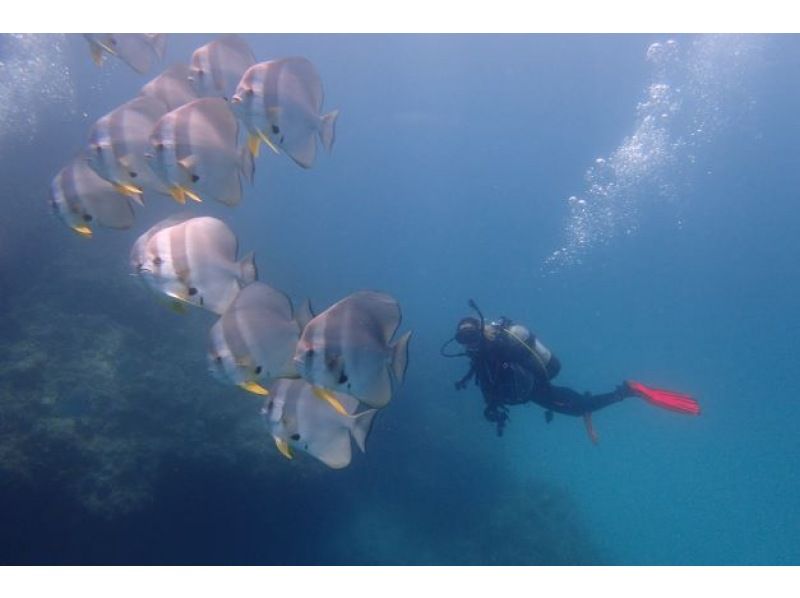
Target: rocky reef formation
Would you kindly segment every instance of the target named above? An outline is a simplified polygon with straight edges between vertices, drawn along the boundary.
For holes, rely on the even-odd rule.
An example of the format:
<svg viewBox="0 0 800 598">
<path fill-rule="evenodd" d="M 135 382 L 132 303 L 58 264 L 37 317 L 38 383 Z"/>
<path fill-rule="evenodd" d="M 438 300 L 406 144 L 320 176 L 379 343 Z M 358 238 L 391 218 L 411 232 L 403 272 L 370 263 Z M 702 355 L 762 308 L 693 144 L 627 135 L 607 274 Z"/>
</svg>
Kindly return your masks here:
<svg viewBox="0 0 800 598">
<path fill-rule="evenodd" d="M 212 318 L 202 312 L 174 315 L 125 274 L 113 251 L 103 258 L 87 252 L 93 268 L 74 267 L 81 250 L 50 261 L 34 284 L 15 294 L 4 294 L 0 326 L 0 520 L 5 539 L 0 548 L 0 563 L 259 564 L 564 564 L 596 563 L 600 560 L 583 531 L 580 518 L 566 495 L 538 483 L 517 480 L 506 470 L 463 457 L 470 440 L 456 430 L 445 442 L 434 425 L 416 425 L 417 418 L 440 418 L 436 411 L 424 412 L 427 375 L 412 383 L 401 401 L 420 400 L 419 408 L 400 404 L 379 417 L 366 457 L 355 461 L 347 470 L 333 471 L 304 454 L 288 462 L 276 450 L 258 415 L 261 403 L 256 396 L 218 383 L 206 372 L 205 349 Z"/>
</svg>

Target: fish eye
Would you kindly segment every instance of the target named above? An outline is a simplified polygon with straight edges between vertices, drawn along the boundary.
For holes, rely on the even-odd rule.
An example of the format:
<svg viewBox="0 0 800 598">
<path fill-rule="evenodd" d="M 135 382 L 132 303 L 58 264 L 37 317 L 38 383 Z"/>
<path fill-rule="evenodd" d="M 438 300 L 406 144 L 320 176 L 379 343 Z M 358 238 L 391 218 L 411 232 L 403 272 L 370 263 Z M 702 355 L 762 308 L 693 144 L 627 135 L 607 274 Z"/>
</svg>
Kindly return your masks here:
<svg viewBox="0 0 800 598">
<path fill-rule="evenodd" d="M 291 441 L 292 440 L 295 441 L 299 441 L 300 439 L 300 435 L 297 433 L 296 433 L 290 436 Z"/>
<path fill-rule="evenodd" d="M 250 96 L 254 95 L 254 91 L 252 88 L 248 88 L 245 93 Z"/>
<path fill-rule="evenodd" d="M 97 154 L 101 154 L 102 152 L 102 147 L 98 144 L 97 143 L 94 147 L 95 151 Z"/>
<path fill-rule="evenodd" d="M 86 213 L 82 215 L 84 222 L 91 222 L 93 219 L 92 215 Z"/>
<path fill-rule="evenodd" d="M 138 175 L 138 173 L 133 171 L 132 171 L 128 173 L 131 178 L 136 178 Z"/>
<path fill-rule="evenodd" d="M 221 355 L 217 355 L 214 357 L 214 361 L 218 364 L 221 364 L 222 362 L 222 357 Z"/>
<path fill-rule="evenodd" d="M 192 182 L 196 182 L 198 181 L 200 177 L 198 175 L 194 174 L 191 177 Z"/>
<path fill-rule="evenodd" d="M 261 367 L 260 365 L 256 367 L 254 371 L 256 375 L 257 375 L 261 374 L 262 370 L 262 365 Z"/>
<path fill-rule="evenodd" d="M 164 145 L 162 142 L 160 142 L 155 145 L 155 149 L 158 151 L 163 151 L 165 146 Z"/>
<path fill-rule="evenodd" d="M 343 384 L 347 383 L 348 379 L 349 379 L 343 370 L 340 375 L 338 380 L 338 384 Z"/>
<path fill-rule="evenodd" d="M 163 264 L 163 259 L 158 256 L 156 256 L 155 258 L 154 256 L 153 263 L 154 265 L 159 266 Z"/>
<path fill-rule="evenodd" d="M 189 296 L 193 296 L 197 294 L 198 290 L 194 287 L 190 287 L 189 286 L 188 291 Z"/>
<path fill-rule="evenodd" d="M 275 134 L 279 134 L 280 132 L 280 130 L 278 126 L 273 124 L 271 128 L 273 133 Z"/>
</svg>

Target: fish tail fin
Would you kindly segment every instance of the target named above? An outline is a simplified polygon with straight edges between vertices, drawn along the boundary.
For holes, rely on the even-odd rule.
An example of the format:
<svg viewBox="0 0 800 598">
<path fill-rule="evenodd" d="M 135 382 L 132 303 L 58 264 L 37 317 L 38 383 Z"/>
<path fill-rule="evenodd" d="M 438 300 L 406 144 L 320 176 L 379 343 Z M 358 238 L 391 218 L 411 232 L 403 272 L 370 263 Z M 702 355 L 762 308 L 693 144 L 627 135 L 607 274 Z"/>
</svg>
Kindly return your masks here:
<svg viewBox="0 0 800 598">
<path fill-rule="evenodd" d="M 320 139 L 325 150 L 329 152 L 331 151 L 335 140 L 335 125 L 339 112 L 337 109 L 322 116 L 319 133 Z"/>
<path fill-rule="evenodd" d="M 307 325 L 310 320 L 315 316 L 309 299 L 305 299 L 298 308 L 295 315 L 295 320 L 299 325 L 301 332 Z"/>
<path fill-rule="evenodd" d="M 240 150 L 240 157 L 239 166 L 241 174 L 248 180 L 251 186 L 254 182 L 255 162 L 254 157 L 258 155 L 253 153 L 246 143 Z"/>
<path fill-rule="evenodd" d="M 371 429 L 374 417 L 378 411 L 377 409 L 370 409 L 353 416 L 353 423 L 351 431 L 353 438 L 361 452 L 365 452 L 365 443 Z"/>
<path fill-rule="evenodd" d="M 398 383 L 402 384 L 408 365 L 408 345 L 412 332 L 410 331 L 401 336 L 399 340 L 392 346 L 393 351 L 391 367 L 395 379 Z"/>
<path fill-rule="evenodd" d="M 241 272 L 240 276 L 240 280 L 243 286 L 255 281 L 258 279 L 258 275 L 254 252 L 249 252 L 239 263 Z"/>
</svg>

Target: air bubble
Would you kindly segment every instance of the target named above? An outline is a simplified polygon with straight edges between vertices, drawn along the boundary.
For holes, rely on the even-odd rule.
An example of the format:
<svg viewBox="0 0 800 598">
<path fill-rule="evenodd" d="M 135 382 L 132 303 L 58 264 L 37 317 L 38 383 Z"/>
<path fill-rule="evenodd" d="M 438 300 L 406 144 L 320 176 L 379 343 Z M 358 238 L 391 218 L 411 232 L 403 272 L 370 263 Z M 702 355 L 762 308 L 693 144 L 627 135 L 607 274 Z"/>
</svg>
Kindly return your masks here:
<svg viewBox="0 0 800 598">
<path fill-rule="evenodd" d="M 0 142 L 10 135 L 30 141 L 35 137 L 42 112 L 56 108 L 74 113 L 75 89 L 67 63 L 66 36 L 58 34 L 11 34 L 4 37 L 3 47 L 5 58 L 0 64 Z"/>
<path fill-rule="evenodd" d="M 560 266 L 580 264 L 581 255 L 595 245 L 610 242 L 617 234 L 628 235 L 636 232 L 639 213 L 645 201 L 673 199 L 687 176 L 680 168 L 689 168 L 697 162 L 697 149 L 706 145 L 721 126 L 732 121 L 731 108 L 749 104 L 739 99 L 734 103 L 733 93 L 741 84 L 743 67 L 747 66 L 747 56 L 759 48 L 752 37 L 731 35 L 711 35 L 700 37 L 683 52 L 675 39 L 650 44 L 645 59 L 653 65 L 653 78 L 643 91 L 643 98 L 637 105 L 634 129 L 607 158 L 597 158 L 585 172 L 586 189 L 581 198 L 572 195 L 568 201 L 570 212 L 565 228 L 567 242 L 545 261 L 555 271 Z"/>
</svg>

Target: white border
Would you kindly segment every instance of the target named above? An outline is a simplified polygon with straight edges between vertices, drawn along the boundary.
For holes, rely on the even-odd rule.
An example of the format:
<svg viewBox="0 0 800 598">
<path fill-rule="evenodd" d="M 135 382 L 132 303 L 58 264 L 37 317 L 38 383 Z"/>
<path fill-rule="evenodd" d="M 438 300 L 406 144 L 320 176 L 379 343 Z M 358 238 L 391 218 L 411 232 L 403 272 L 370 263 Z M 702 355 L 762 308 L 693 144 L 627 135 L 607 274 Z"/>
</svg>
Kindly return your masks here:
<svg viewBox="0 0 800 598">
<path fill-rule="evenodd" d="M 144 0 L 123 4 L 97 0 L 32 0 L 14 4 L 13 10 L 4 10 L 2 29 L 9 31 L 54 32 L 109 31 L 214 32 L 532 32 L 645 32 L 649 33 L 710 32 L 797 32 L 800 26 L 789 1 L 761 0 L 757 3 L 725 2 L 706 0 L 660 0 L 656 2 L 637 0 L 559 0 L 547 2 L 540 0 L 449 0 L 335 0 L 276 0 L 227 4 L 206 2 L 166 2 L 162 0 Z"/>
</svg>

